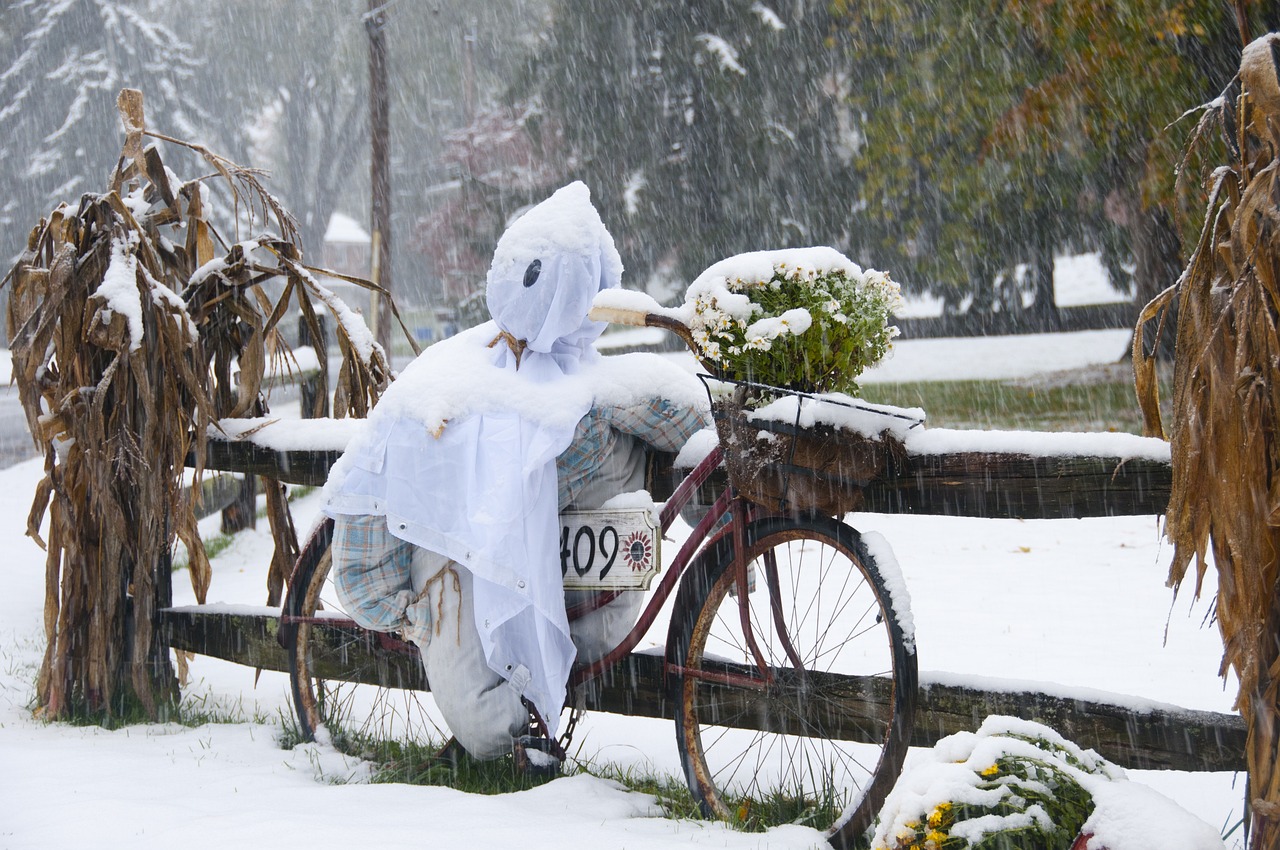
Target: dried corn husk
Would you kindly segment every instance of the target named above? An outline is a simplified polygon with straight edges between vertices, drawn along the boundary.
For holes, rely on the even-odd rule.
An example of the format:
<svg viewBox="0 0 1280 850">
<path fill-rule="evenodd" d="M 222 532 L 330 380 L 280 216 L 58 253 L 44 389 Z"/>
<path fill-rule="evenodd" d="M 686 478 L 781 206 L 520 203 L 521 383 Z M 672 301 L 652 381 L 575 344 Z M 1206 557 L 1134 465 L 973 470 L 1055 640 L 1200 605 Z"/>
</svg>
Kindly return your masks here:
<svg viewBox="0 0 1280 850">
<path fill-rule="evenodd" d="M 1223 674 L 1230 667 L 1241 681 L 1237 704 L 1249 728 L 1247 759 L 1253 847 L 1280 847 L 1280 693 L 1280 657 L 1276 639 L 1280 632 L 1280 365 L 1280 109 L 1280 35 L 1272 34 L 1246 47 L 1239 76 L 1221 98 L 1209 105 L 1188 146 L 1189 153 L 1219 131 L 1228 159 L 1208 176 L 1208 205 L 1198 245 L 1179 282 L 1144 309 L 1142 321 L 1165 316 L 1176 301 L 1177 329 L 1172 417 L 1169 430 L 1173 459 L 1173 485 L 1165 529 L 1175 548 L 1168 582 L 1177 589 L 1195 561 L 1197 595 L 1211 558 L 1218 576 L 1216 615 L 1224 643 Z M 1145 355 L 1140 332 L 1134 342 L 1135 375 L 1148 434 L 1162 435 L 1152 355 Z"/>
<path fill-rule="evenodd" d="M 211 576 L 189 499 L 181 485 L 188 456 L 195 460 L 197 484 L 209 427 L 222 418 L 266 413 L 260 390 L 269 359 L 288 355 L 276 326 L 295 301 L 319 338 L 315 302 L 334 313 L 343 361 L 338 415 L 365 416 L 391 378 L 388 362 L 357 317 L 322 287 L 302 261 L 292 218 L 258 182 L 256 175 L 202 148 L 146 131 L 141 93 L 125 90 L 118 101 L 127 141 L 104 195 L 85 195 L 75 209 L 63 204 L 31 232 L 27 249 L 3 281 L 11 288 L 7 320 L 16 382 L 34 439 L 45 454 L 46 477 L 37 489 L 27 530 L 47 550 L 45 628 L 48 643 L 37 689 L 43 712 L 55 718 L 79 711 L 108 716 L 133 698 L 154 718 L 171 705 L 176 688 L 167 650 L 152 631 L 156 610 L 171 603 L 169 554 L 176 535 L 187 544 L 196 599 L 204 600 Z M 282 488 L 268 485 L 268 509 L 277 550 L 268 579 L 268 600 L 276 601 L 298 546 Z M 156 137 L 199 153 L 215 173 L 180 183 L 145 138 Z M 228 244 L 210 220 L 209 189 L 223 189 L 237 212 L 236 226 L 263 231 L 254 239 Z M 279 298 L 268 297 L 263 284 L 284 280 Z M 47 541 L 38 533 L 47 514 Z"/>
</svg>

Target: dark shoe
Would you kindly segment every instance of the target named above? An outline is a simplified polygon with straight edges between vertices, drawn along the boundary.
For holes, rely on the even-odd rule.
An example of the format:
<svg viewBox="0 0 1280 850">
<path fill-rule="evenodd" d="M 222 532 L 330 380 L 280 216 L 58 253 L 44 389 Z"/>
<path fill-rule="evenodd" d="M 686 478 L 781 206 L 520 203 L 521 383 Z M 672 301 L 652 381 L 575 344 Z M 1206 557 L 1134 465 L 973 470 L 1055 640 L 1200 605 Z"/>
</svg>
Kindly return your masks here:
<svg viewBox="0 0 1280 850">
<path fill-rule="evenodd" d="M 562 761 L 552 751 L 555 743 L 546 738 L 535 736 L 523 736 L 513 741 L 513 758 L 517 773 L 530 778 L 539 779 L 553 779 L 560 775 Z"/>
</svg>

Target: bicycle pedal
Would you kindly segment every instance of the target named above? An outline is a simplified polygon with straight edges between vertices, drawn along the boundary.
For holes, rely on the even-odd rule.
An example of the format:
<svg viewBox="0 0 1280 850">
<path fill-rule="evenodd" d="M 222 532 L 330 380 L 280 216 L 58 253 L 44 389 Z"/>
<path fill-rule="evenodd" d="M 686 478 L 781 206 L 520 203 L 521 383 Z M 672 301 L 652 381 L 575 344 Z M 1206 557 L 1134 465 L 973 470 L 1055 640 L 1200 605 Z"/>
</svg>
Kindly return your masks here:
<svg viewBox="0 0 1280 850">
<path fill-rule="evenodd" d="M 544 737 L 523 736 L 513 741 L 513 760 L 517 773 L 531 778 L 550 779 L 559 777 L 563 761 L 552 752 L 553 742 Z"/>
</svg>

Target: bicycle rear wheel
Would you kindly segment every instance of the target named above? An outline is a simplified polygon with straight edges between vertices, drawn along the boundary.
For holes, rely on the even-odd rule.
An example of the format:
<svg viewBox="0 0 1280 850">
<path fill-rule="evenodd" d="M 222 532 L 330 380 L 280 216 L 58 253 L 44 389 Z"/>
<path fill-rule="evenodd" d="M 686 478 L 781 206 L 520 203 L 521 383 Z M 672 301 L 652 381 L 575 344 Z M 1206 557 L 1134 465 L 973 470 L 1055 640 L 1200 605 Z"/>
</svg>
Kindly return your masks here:
<svg viewBox="0 0 1280 850">
<path fill-rule="evenodd" d="M 344 611 L 330 576 L 333 521 L 326 518 L 307 541 L 298 560 L 283 607 L 281 641 L 288 654 L 293 699 L 301 737 L 309 742 L 323 728 L 340 750 L 376 755 L 379 759 L 411 772 L 420 761 L 425 766 L 448 737 L 427 691 L 426 679 L 417 647 L 392 635 L 381 634 L 360 628 Z"/>
<path fill-rule="evenodd" d="M 747 554 L 757 585 L 748 595 L 752 640 L 746 638 L 737 597 L 732 545 L 723 543 L 710 552 L 684 581 L 677 596 L 668 643 L 668 661 L 679 674 L 673 678 L 678 743 L 688 785 L 706 815 L 753 826 L 798 821 L 826 830 L 833 846 L 846 847 L 867 829 L 900 771 L 909 741 L 917 686 L 916 658 L 878 568 L 855 529 L 835 520 L 817 517 L 806 519 L 773 518 L 754 522 L 745 530 Z M 762 654 L 768 675 L 761 675 L 751 644 Z"/>
</svg>

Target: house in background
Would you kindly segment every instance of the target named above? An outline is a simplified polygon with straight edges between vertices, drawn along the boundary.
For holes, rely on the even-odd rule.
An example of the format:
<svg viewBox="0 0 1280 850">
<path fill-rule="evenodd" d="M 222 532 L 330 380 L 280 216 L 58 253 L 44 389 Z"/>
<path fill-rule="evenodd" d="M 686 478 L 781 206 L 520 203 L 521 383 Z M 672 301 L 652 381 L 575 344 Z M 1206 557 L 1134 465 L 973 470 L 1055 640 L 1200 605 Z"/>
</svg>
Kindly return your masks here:
<svg viewBox="0 0 1280 850">
<path fill-rule="evenodd" d="M 341 212 L 334 212 L 330 217 L 324 238 L 322 258 L 322 268 L 367 280 L 371 278 L 372 237 L 357 220 Z M 443 327 L 445 336 L 452 333 L 452 311 L 446 311 L 440 315 L 422 308 L 407 308 L 413 301 L 412 293 L 399 288 L 394 294 L 403 319 L 419 345 L 427 345 L 441 337 Z M 335 278 L 326 277 L 321 282 L 370 323 L 373 307 L 372 294 L 369 290 Z M 393 326 L 392 339 L 398 353 L 407 355 L 408 349 L 399 338 L 399 333 Z"/>
<path fill-rule="evenodd" d="M 344 274 L 365 279 L 370 278 L 371 246 L 371 236 L 354 218 L 340 212 L 334 212 L 330 217 L 325 234 L 320 266 Z M 369 291 L 334 278 L 327 278 L 322 283 L 341 297 L 348 305 L 366 316 L 369 309 Z"/>
</svg>

